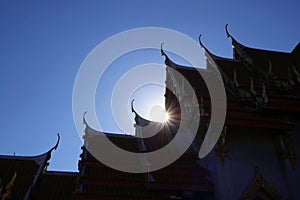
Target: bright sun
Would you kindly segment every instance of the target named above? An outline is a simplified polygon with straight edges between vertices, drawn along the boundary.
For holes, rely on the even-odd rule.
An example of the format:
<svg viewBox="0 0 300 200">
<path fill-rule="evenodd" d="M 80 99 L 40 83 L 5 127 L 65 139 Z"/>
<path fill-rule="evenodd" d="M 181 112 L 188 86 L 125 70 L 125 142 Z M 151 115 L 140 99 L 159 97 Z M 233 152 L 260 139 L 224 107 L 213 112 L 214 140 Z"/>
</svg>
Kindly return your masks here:
<svg viewBox="0 0 300 200">
<path fill-rule="evenodd" d="M 164 110 L 162 106 L 158 105 L 156 105 L 152 107 L 150 111 L 151 120 L 157 122 L 165 123 L 166 122 L 169 120 L 169 114 Z"/>
<path fill-rule="evenodd" d="M 168 112 L 164 111 L 165 113 L 165 117 L 164 122 L 167 122 L 169 120 L 169 116 L 170 117 Z"/>
</svg>

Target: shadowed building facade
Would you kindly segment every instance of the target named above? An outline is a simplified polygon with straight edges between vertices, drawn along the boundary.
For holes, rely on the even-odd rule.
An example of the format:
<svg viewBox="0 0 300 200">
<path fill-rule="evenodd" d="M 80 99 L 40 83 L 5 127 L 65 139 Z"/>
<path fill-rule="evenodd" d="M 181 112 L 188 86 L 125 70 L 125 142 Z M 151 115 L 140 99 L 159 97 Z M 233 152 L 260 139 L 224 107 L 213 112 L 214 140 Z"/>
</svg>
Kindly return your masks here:
<svg viewBox="0 0 300 200">
<path fill-rule="evenodd" d="M 168 122 L 162 123 L 148 121 L 139 116 L 132 106 L 132 110 L 135 114 L 136 136 L 147 135 L 155 130 L 159 130 L 157 134 L 145 138 L 101 132 L 90 127 L 84 118 L 85 129 L 84 144 L 78 167 L 79 173 L 47 171 L 46 167 L 52 150 L 56 149 L 57 145 L 46 153 L 35 157 L 0 156 L 0 198 L 5 199 L 164 199 L 300 199 L 300 195 L 297 190 L 300 183 L 300 165 L 296 158 L 300 152 L 300 43 L 290 52 L 280 52 L 247 47 L 236 40 L 228 31 L 226 25 L 226 35 L 232 40 L 233 58 L 224 58 L 214 54 L 200 41 L 200 46 L 204 48 L 207 61 L 206 69 L 196 69 L 191 66 L 183 66 L 172 61 L 162 48 L 162 54 L 165 58 L 166 70 L 166 83 L 165 104 L 166 110 L 171 117 Z M 187 97 L 184 80 L 176 78 L 174 71 L 182 75 L 194 89 L 196 96 L 192 101 L 198 103 L 200 118 L 196 136 L 191 145 L 181 157 L 167 167 L 151 172 L 151 163 L 146 159 L 134 161 L 150 168 L 146 173 L 129 173 L 118 171 L 107 166 L 96 159 L 87 149 L 93 145 L 100 145 L 105 136 L 114 144 L 127 151 L 138 153 L 145 153 L 152 152 L 168 144 L 176 135 L 181 119 L 182 106 L 178 103 Z M 197 70 L 201 70 L 201 74 L 205 76 L 217 76 L 214 71 L 219 70 L 226 90 L 227 106 L 226 120 L 220 138 L 212 151 L 204 159 L 199 159 L 198 153 L 204 139 L 211 120 L 211 101 L 207 86 Z M 119 163 L 121 165 L 130 165 L 132 161 Z"/>
</svg>

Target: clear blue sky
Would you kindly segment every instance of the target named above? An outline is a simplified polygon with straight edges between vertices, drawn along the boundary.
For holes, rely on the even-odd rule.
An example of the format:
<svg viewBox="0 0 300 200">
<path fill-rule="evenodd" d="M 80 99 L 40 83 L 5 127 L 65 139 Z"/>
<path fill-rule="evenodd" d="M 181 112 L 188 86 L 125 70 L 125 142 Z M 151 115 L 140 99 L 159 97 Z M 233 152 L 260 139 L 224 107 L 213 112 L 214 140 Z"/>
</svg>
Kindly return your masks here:
<svg viewBox="0 0 300 200">
<path fill-rule="evenodd" d="M 154 0 L 148 1 L 82 1 L 49 2 L 33 1 L 18 1 L 1 0 L 0 5 L 0 90 L 1 94 L 0 103 L 0 122 L 1 126 L 0 149 L 0 154 L 12 155 L 15 151 L 16 155 L 36 155 L 45 152 L 55 144 L 57 131 L 61 134 L 61 142 L 57 151 L 53 152 L 49 168 L 53 170 L 69 170 L 76 171 L 79 158 L 81 142 L 75 129 L 72 113 L 72 90 L 77 71 L 84 59 L 95 46 L 112 35 L 133 28 L 149 26 L 162 27 L 177 30 L 197 40 L 200 32 L 203 36 L 203 42 L 215 54 L 227 57 L 232 55 L 230 40 L 226 38 L 224 27 L 228 22 L 230 32 L 235 36 L 237 40 L 248 46 L 284 51 L 291 51 L 300 40 L 299 12 L 300 4 L 296 1 L 207 1 L 161 1 Z M 163 62 L 163 58 L 157 53 L 150 52 L 155 62 Z M 139 62 L 152 60 L 145 51 Z M 114 132 L 116 128 L 107 123 L 106 131 Z"/>
</svg>

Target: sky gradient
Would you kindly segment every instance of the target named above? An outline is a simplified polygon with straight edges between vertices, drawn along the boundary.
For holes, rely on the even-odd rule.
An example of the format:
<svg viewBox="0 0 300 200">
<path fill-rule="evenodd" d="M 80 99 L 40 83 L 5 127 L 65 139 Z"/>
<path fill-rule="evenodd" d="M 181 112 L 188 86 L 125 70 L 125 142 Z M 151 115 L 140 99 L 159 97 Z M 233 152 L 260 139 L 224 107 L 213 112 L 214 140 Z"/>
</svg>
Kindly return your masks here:
<svg viewBox="0 0 300 200">
<path fill-rule="evenodd" d="M 0 149 L 1 155 L 36 155 L 46 152 L 56 143 L 56 132 L 61 134 L 61 142 L 57 150 L 52 153 L 49 170 L 67 170 L 76 171 L 82 143 L 76 131 L 72 114 L 72 96 L 73 86 L 78 69 L 85 58 L 96 45 L 113 35 L 129 29 L 143 27 L 162 27 L 172 29 L 183 33 L 197 40 L 200 33 L 204 44 L 209 50 L 217 55 L 228 57 L 232 57 L 231 41 L 226 36 L 224 27 L 228 22 L 230 33 L 241 43 L 251 47 L 290 52 L 300 41 L 299 11 L 300 5 L 299 1 L 166 1 L 104 1 L 82 1 L 48 2 L 32 1 L 20 2 L 4 0 L 0 2 L 0 107 L 1 114 L 0 119 L 1 128 Z M 120 60 L 114 64 L 131 66 L 145 62 L 164 62 L 163 58 L 158 51 L 141 51 L 136 55 L 131 63 Z M 105 131 L 110 132 L 117 132 L 116 128 L 108 122 Z M 99 109 L 104 106 L 101 102 L 102 94 L 97 94 L 96 98 Z M 100 116 L 106 116 L 109 110 L 105 110 Z M 136 105 L 138 109 L 142 110 L 142 103 Z"/>
</svg>

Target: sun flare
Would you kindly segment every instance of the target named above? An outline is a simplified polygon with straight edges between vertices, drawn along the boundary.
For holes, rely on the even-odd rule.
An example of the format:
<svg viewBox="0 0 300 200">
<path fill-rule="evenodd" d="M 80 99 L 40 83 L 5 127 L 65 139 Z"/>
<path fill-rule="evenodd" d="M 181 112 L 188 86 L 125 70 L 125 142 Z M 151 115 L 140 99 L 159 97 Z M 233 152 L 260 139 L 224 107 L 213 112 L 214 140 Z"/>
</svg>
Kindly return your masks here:
<svg viewBox="0 0 300 200">
<path fill-rule="evenodd" d="M 164 123 L 168 121 L 170 116 L 169 115 L 162 106 L 158 105 L 156 105 L 152 107 L 150 111 L 151 120 L 157 122 L 159 122 Z"/>
</svg>

